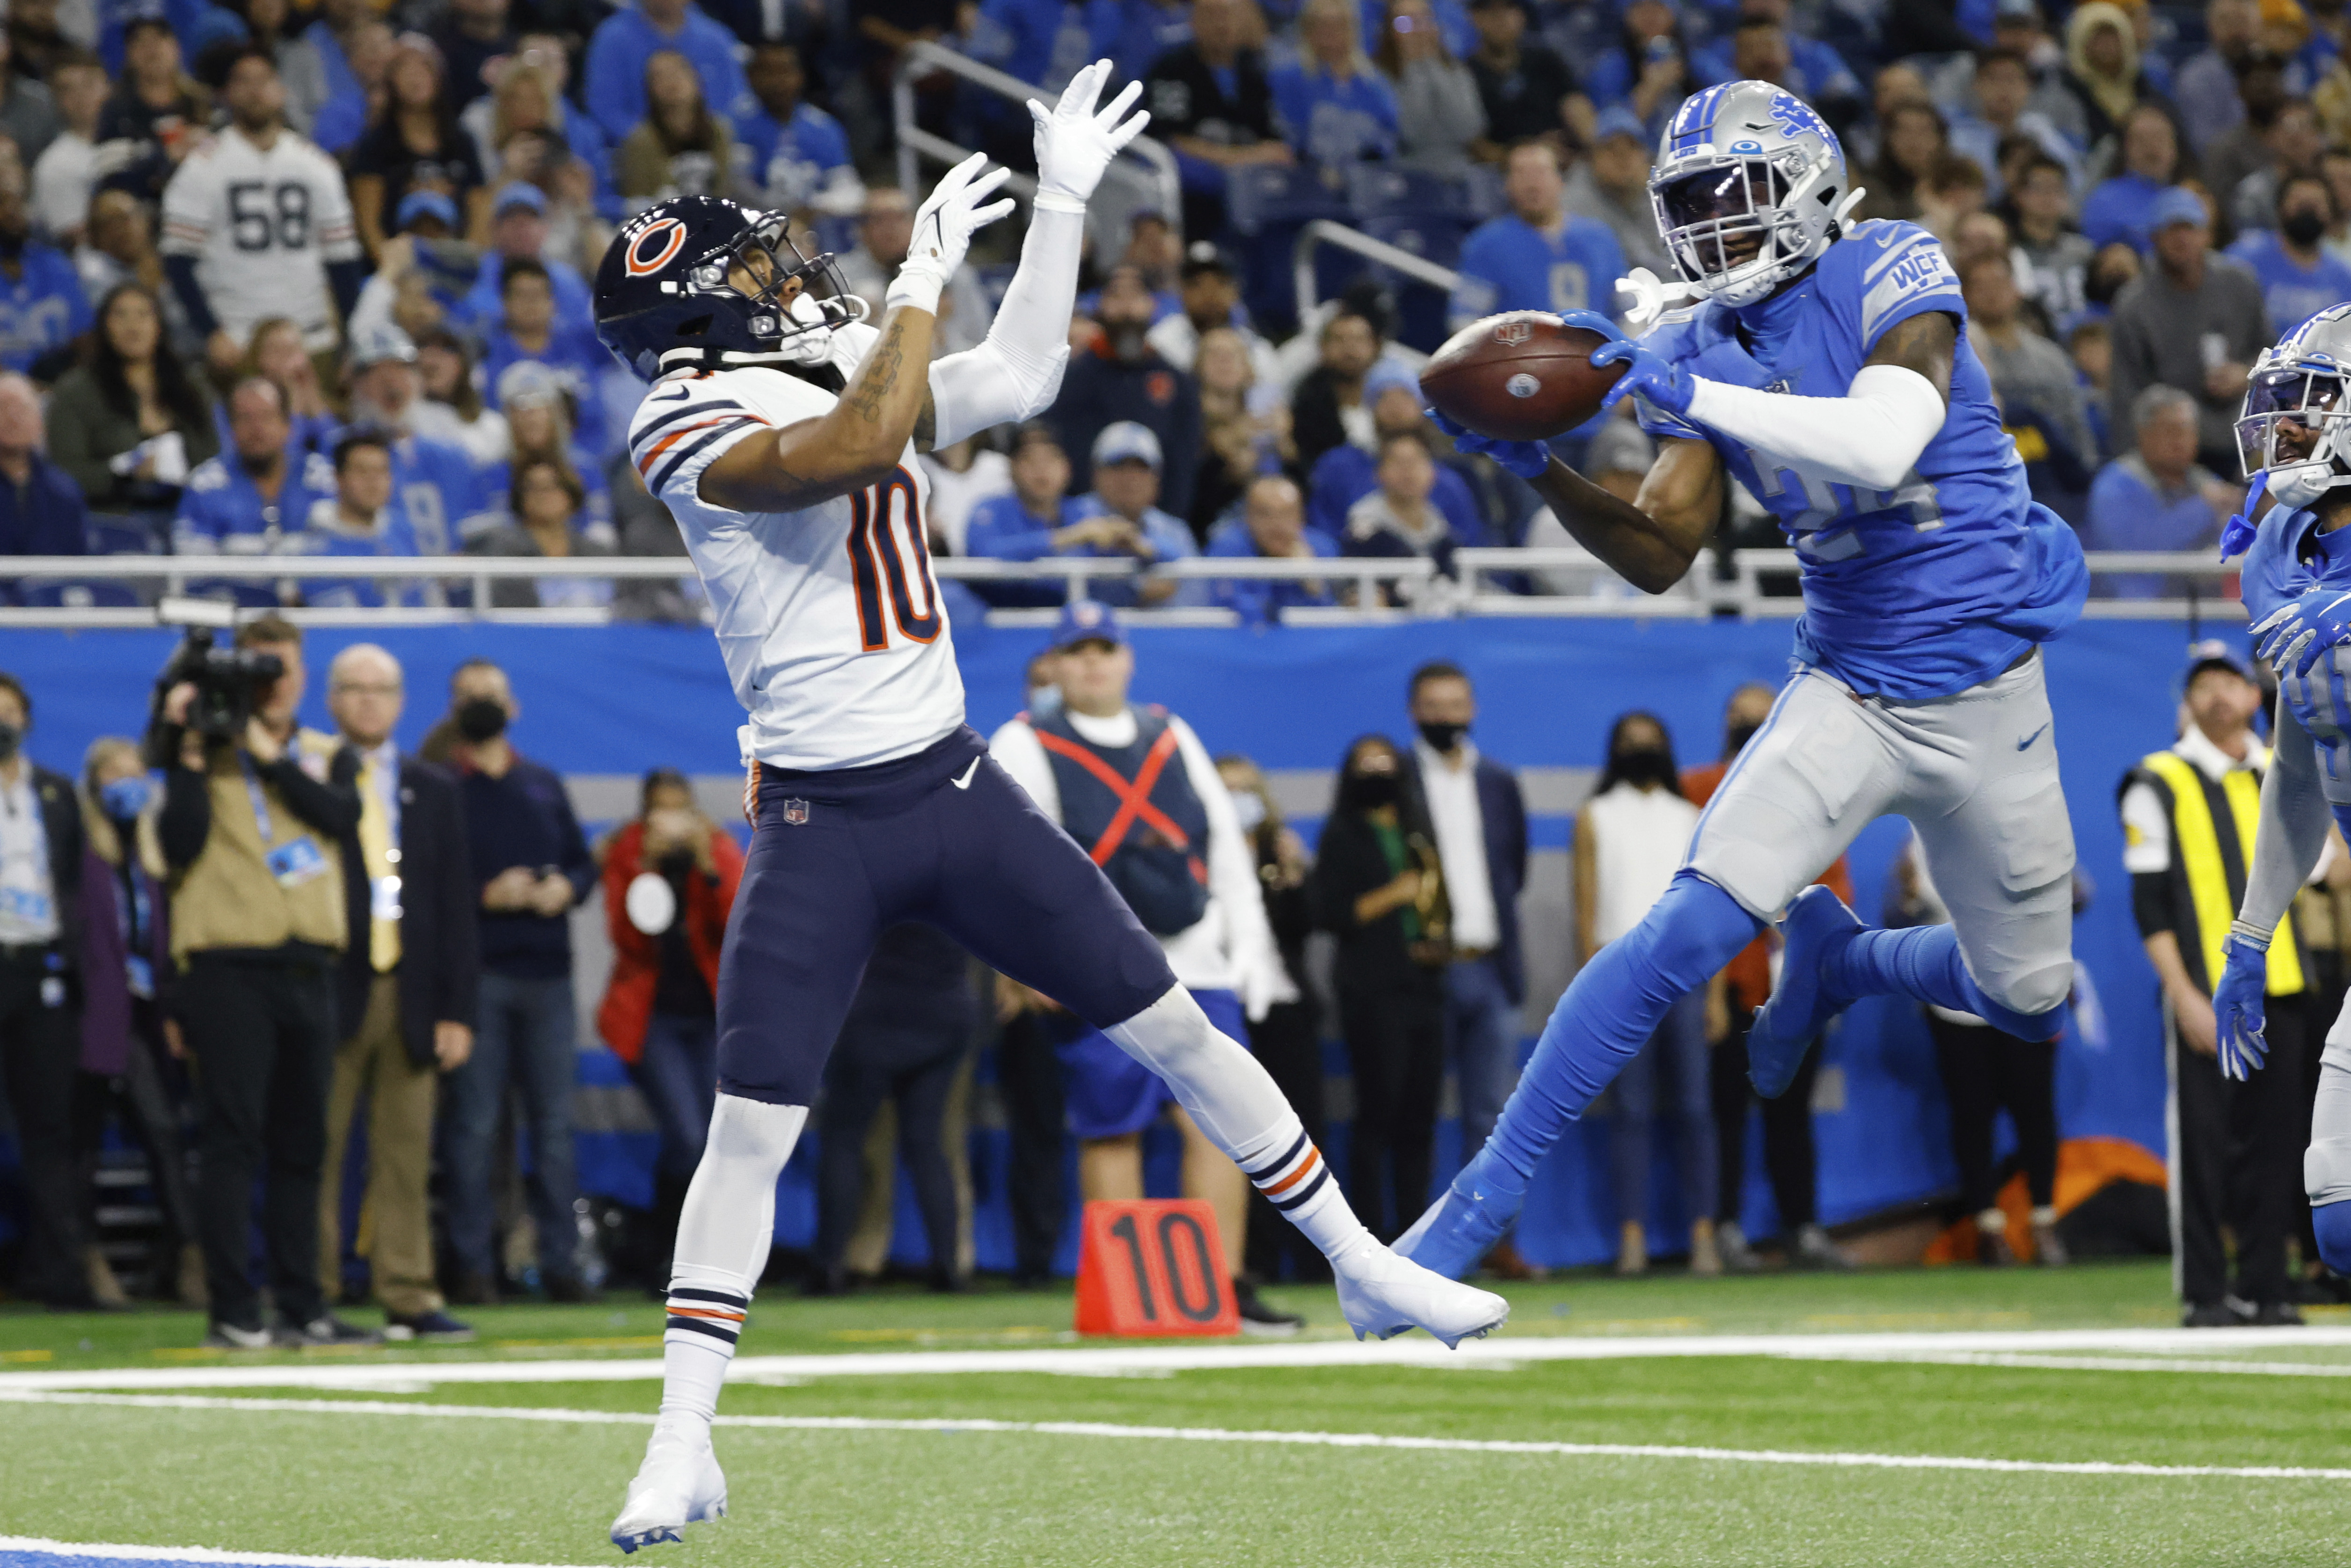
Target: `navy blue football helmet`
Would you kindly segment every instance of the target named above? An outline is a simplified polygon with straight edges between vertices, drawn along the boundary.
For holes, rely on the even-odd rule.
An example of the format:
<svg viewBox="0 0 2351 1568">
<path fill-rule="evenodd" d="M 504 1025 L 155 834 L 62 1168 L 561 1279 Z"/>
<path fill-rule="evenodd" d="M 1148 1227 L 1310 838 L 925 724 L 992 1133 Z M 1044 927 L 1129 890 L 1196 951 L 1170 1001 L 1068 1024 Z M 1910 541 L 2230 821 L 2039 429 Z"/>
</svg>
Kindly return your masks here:
<svg viewBox="0 0 2351 1568">
<path fill-rule="evenodd" d="M 811 359 L 807 335 L 862 317 L 862 304 L 843 286 L 832 256 L 802 249 L 785 214 L 756 211 L 722 198 L 692 194 L 658 203 L 622 225 L 598 267 L 593 299 L 598 337 L 621 362 L 649 382 L 679 368 L 719 369 L 733 365 L 791 363 Z M 748 290 L 732 279 L 738 272 L 751 283 Z"/>
</svg>

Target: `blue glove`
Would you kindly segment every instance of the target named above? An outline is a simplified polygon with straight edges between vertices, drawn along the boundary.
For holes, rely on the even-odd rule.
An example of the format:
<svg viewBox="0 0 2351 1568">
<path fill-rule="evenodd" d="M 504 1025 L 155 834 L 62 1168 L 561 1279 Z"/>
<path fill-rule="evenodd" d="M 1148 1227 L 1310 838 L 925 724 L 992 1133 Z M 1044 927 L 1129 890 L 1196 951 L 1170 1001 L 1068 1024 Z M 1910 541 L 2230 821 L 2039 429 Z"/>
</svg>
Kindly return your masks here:
<svg viewBox="0 0 2351 1568">
<path fill-rule="evenodd" d="M 2267 950 L 2234 932 L 2224 941 L 2224 970 L 2213 996 L 2219 1061 L 2224 1077 L 2241 1082 L 2263 1064 L 2266 1056 L 2264 1000 L 2267 974 Z"/>
<path fill-rule="evenodd" d="M 1629 341 L 1625 333 L 1605 315 L 1587 308 L 1560 313 L 1559 319 L 1564 325 L 1581 328 L 1593 332 L 1612 343 Z"/>
<path fill-rule="evenodd" d="M 2330 649 L 2351 643 L 2351 592 L 2332 586 L 2309 591 L 2252 628 L 2256 656 L 2270 664 L 2281 679 L 2290 674 L 2303 678 Z"/>
<path fill-rule="evenodd" d="M 1694 379 L 1679 367 L 1669 363 L 1642 345 L 1620 338 L 1593 351 L 1589 362 L 1597 369 L 1622 362 L 1629 368 L 1602 400 L 1602 412 L 1612 410 L 1625 398 L 1637 392 L 1654 406 L 1679 417 L 1687 415 L 1695 388 Z"/>
<path fill-rule="evenodd" d="M 1531 481 L 1541 476 L 1549 466 L 1550 454 L 1545 443 L 1531 441 L 1515 441 L 1481 435 L 1468 429 L 1432 407 L 1424 411 L 1443 433 L 1453 438 L 1459 451 L 1488 456 L 1518 476 Z"/>
</svg>

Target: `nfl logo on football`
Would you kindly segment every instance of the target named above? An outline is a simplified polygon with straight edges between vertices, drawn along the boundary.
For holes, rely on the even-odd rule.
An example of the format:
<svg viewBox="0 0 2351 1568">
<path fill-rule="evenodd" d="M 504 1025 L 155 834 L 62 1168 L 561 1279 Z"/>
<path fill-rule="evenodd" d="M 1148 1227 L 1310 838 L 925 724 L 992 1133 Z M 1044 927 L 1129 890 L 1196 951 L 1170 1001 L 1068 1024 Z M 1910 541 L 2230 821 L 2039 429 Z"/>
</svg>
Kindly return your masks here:
<svg viewBox="0 0 2351 1568">
<path fill-rule="evenodd" d="M 810 803 L 803 799 L 790 799 L 784 802 L 782 808 L 782 820 L 788 825 L 797 826 L 805 824 L 810 819 Z"/>
</svg>

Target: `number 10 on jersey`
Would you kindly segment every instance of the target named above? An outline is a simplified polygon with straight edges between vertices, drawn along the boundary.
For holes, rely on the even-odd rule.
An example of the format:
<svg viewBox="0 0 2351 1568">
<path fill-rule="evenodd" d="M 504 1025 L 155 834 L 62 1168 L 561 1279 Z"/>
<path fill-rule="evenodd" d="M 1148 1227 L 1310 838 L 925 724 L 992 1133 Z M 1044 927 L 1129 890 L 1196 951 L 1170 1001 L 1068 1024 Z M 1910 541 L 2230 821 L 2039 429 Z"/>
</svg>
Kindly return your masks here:
<svg viewBox="0 0 2351 1568">
<path fill-rule="evenodd" d="M 890 647 L 890 623 L 908 642 L 926 644 L 937 639 L 946 622 L 928 558 L 925 527 L 914 477 L 902 466 L 883 482 L 852 495 L 852 524 L 847 543 L 854 587 L 861 642 L 863 652 L 881 652 Z"/>
</svg>

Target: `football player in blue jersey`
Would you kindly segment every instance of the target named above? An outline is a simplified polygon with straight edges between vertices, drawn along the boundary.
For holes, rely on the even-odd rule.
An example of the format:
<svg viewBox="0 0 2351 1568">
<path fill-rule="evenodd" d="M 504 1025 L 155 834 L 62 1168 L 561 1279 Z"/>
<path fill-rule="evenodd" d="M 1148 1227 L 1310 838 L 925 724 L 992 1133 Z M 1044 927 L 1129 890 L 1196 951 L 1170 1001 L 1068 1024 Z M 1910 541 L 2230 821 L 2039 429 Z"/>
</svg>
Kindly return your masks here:
<svg viewBox="0 0 2351 1568">
<path fill-rule="evenodd" d="M 1821 1027 L 1858 996 L 1896 993 L 1982 1017 L 2026 1040 L 2057 1035 L 2071 985 L 2071 837 L 2038 647 L 2076 619 L 2087 591 L 2085 563 L 2068 526 L 2030 497 L 2024 469 L 1966 335 L 1960 285 L 1938 242 L 1915 225 L 1849 222 L 1856 201 L 1836 136 L 1805 102 L 1765 82 L 1742 81 L 1708 89 L 1683 102 L 1667 128 L 1648 189 L 1682 287 L 1698 301 L 1632 342 L 1596 312 L 1565 318 L 1610 339 L 1591 361 L 1626 367 L 1608 401 L 1631 397 L 1660 455 L 1634 503 L 1613 497 L 1533 444 L 1469 440 L 1535 485 L 1575 538 L 1643 590 L 1661 592 L 1681 579 L 1720 516 L 1727 474 L 1774 514 L 1801 556 L 1805 611 L 1797 626 L 1794 675 L 1701 816 L 1684 865 L 1640 925 L 1586 964 L 1560 1002 L 1491 1139 L 1398 1247 L 1437 1272 L 1466 1272 L 1515 1218 L 1537 1160 L 1648 1040 L 1669 1006 L 1713 975 L 1784 907 L 1782 974 L 1750 1030 L 1751 1078 L 1766 1098 L 1782 1093 Z M 1913 821 L 1953 923 L 1896 931 L 1867 930 L 1833 893 L 1808 885 L 1872 819 L 1892 812 Z"/>
<path fill-rule="evenodd" d="M 2256 844 L 2239 915 L 2224 945 L 2224 967 L 2213 997 L 2220 1070 L 2241 1082 L 2262 1063 L 2268 948 L 2292 899 L 2319 862 L 2332 821 L 2351 829 L 2351 702 L 2344 695 L 2351 664 L 2351 407 L 2344 396 L 2351 370 L 2351 304 L 2338 304 L 2318 314 L 2258 360 L 2237 429 L 2250 489 L 2246 513 L 2232 519 L 2222 539 L 2223 559 L 2248 546 L 2240 580 L 2261 656 L 2272 664 L 2279 679 L 2272 768 L 2264 781 Z M 2351 1043 L 2339 1021 L 2326 1037 L 2304 1171 L 2320 1255 L 2337 1272 L 2351 1270 Z"/>
</svg>

